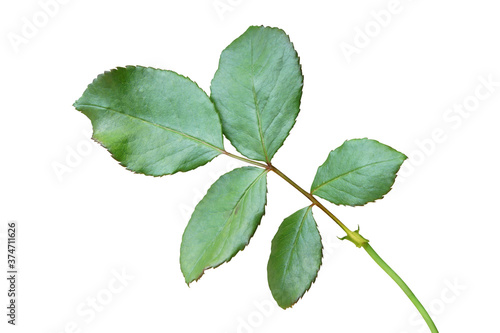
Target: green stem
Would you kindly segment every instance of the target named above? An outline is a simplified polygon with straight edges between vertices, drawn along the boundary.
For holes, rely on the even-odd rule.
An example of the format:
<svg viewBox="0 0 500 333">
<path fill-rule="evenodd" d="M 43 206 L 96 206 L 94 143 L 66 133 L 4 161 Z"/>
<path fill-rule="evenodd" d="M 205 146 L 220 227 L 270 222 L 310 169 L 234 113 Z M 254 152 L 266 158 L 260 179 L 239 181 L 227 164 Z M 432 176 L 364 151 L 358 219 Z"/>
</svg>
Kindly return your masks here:
<svg viewBox="0 0 500 333">
<path fill-rule="evenodd" d="M 310 199 L 311 202 L 326 213 L 331 218 L 348 234 L 344 239 L 347 239 L 354 243 L 357 247 L 363 247 L 370 256 L 398 285 L 412 302 L 423 317 L 432 333 L 438 333 L 438 331 L 430 316 L 414 294 L 401 278 L 387 265 L 373 249 L 365 238 L 359 234 L 359 229 L 356 231 L 352 231 L 345 226 L 342 222 L 325 207 L 311 194 L 307 192 L 276 168 L 270 164 L 269 165 L 270 169 L 290 184 L 305 196 Z"/>
<path fill-rule="evenodd" d="M 392 269 L 374 250 L 368 243 L 364 243 L 363 247 L 373 260 L 390 276 L 403 291 L 412 302 L 415 306 L 427 324 L 432 333 L 439 333 L 433 321 L 428 313 L 424 307 L 420 302 L 415 295 L 402 279 Z"/>
<path fill-rule="evenodd" d="M 303 189 L 297 184 L 275 167 L 270 164 L 269 168 L 295 188 L 301 193 L 308 198 L 311 202 L 319 208 L 325 213 L 342 228 L 347 235 L 346 238 L 347 239 L 354 243 L 357 247 L 361 247 L 363 244 L 369 242 L 364 238 L 356 231 L 352 231 L 348 228 L 332 213 L 311 194 Z"/>
<path fill-rule="evenodd" d="M 221 154 L 222 153 L 228 156 L 241 161 L 246 162 L 253 165 L 266 169 L 269 169 L 269 166 L 265 164 L 243 157 L 230 153 L 225 150 L 221 150 Z"/>
<path fill-rule="evenodd" d="M 348 228 L 332 213 L 323 205 L 310 193 L 306 191 L 279 170 L 270 163 L 265 164 L 232 154 L 226 151 L 223 151 L 224 154 L 242 161 L 270 170 L 274 172 L 283 179 L 305 196 L 316 206 L 324 212 L 344 230 L 347 234 L 347 236 L 341 239 L 346 239 L 354 243 L 358 247 L 363 247 L 373 260 L 391 277 L 413 303 L 427 324 L 432 333 L 439 333 L 433 321 L 423 306 L 407 285 L 405 283 L 382 259 L 373 249 L 369 244 L 369 241 L 359 234 L 359 229 L 355 231 L 352 231 Z"/>
</svg>

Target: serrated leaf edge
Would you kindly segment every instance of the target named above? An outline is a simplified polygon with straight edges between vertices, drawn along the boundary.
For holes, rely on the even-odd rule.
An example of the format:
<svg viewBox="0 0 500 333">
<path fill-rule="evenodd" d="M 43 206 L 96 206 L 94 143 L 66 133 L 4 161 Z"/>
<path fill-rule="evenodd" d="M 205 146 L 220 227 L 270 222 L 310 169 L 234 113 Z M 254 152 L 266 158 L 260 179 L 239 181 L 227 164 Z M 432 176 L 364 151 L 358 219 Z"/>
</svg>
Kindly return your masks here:
<svg viewBox="0 0 500 333">
<path fill-rule="evenodd" d="M 221 138 L 222 148 L 217 147 L 196 137 L 183 133 L 165 126 L 153 123 L 139 117 L 132 116 L 109 108 L 103 107 L 97 105 L 83 104 L 78 103 L 81 97 L 73 103 L 73 107 L 80 112 L 83 113 L 78 107 L 79 106 L 99 108 L 120 114 L 146 123 L 182 136 L 206 146 L 220 153 L 204 163 L 197 166 L 197 168 L 207 164 L 219 155 L 224 153 L 223 141 L 224 135 L 222 129 L 222 124 L 219 112 L 217 110 L 211 98 L 198 84 L 198 83 L 187 76 L 182 75 L 172 70 L 167 70 L 148 66 L 132 65 L 127 65 L 123 67 L 119 66 L 110 70 L 105 71 L 97 76 L 87 87 L 84 92 L 88 89 L 100 79 L 105 76 L 116 71 L 121 70 L 135 69 L 139 68 L 149 70 L 147 69 L 169 72 L 177 76 L 188 80 L 196 85 L 196 87 L 206 95 L 208 100 L 212 105 L 215 111 L 221 131 Z M 119 165 L 125 168 L 129 171 L 135 174 L 157 177 L 161 177 L 167 175 L 172 175 L 180 172 L 185 173 L 194 169 L 186 170 L 178 170 L 172 173 L 165 174 L 151 175 L 138 172 L 131 169 L 125 164 L 115 157 L 115 155 L 106 147 L 104 143 L 98 140 L 95 136 L 95 130 L 92 124 L 92 135 L 91 139 L 104 148 Z"/>
<path fill-rule="evenodd" d="M 185 281 L 189 288 L 191 283 L 196 282 L 203 276 L 208 269 L 214 269 L 220 266 L 225 263 L 229 263 L 237 254 L 245 249 L 249 244 L 254 235 L 261 223 L 266 213 L 267 199 L 268 188 L 266 183 L 266 190 L 264 204 L 264 210 L 262 216 L 257 225 L 253 234 L 249 236 L 248 242 L 245 243 L 241 248 L 237 249 L 233 256 L 217 265 L 213 266 L 205 267 L 197 278 L 193 279 L 189 282 L 186 279 Z M 265 169 L 262 172 L 247 188 L 238 201 L 238 202 L 248 193 L 248 189 L 250 189 L 261 177 L 265 175 L 267 177 L 269 170 Z M 238 169 L 247 168 L 252 168 L 259 169 L 256 167 L 249 166 L 243 167 Z M 211 186 L 207 192 L 211 189 L 218 180 L 216 180 Z M 202 198 L 195 208 L 198 206 L 203 199 Z M 231 213 L 231 217 L 234 211 L 234 209 Z M 236 170 L 237 169 L 233 169 L 229 172 Z M 219 179 L 223 176 L 228 173 L 226 173 L 219 178 Z M 184 237 L 185 230 L 182 236 Z M 202 258 L 200 257 L 198 261 Z"/>
<path fill-rule="evenodd" d="M 315 276 L 304 290 L 304 292 L 295 300 L 289 305 L 287 306 L 283 306 L 276 301 L 279 306 L 283 309 L 291 308 L 301 300 L 304 296 L 310 289 L 315 282 L 316 282 L 318 275 L 323 263 L 323 251 L 324 247 L 323 245 L 321 233 L 320 233 L 315 219 L 312 210 L 313 205 L 312 205 L 308 207 L 308 209 L 304 215 L 304 217 L 301 222 L 301 229 L 303 224 L 302 221 L 304 221 L 309 211 L 310 211 L 312 217 L 320 238 L 320 246 L 321 244 L 320 253 L 320 263 L 315 273 Z M 289 263 L 289 258 L 288 260 L 287 267 Z"/>
<path fill-rule="evenodd" d="M 353 207 L 361 207 L 366 205 L 366 204 L 375 202 L 382 199 L 391 191 L 396 180 L 398 175 L 399 167 L 394 176 L 394 178 L 392 182 L 388 191 L 380 197 L 373 200 L 367 202 L 361 205 L 353 205 L 333 202 L 325 198 L 319 194 L 315 194 L 314 192 L 326 184 L 332 181 L 348 174 L 355 171 L 363 168 L 369 166 L 380 163 L 383 163 L 395 160 L 399 160 L 400 158 L 394 158 L 388 160 L 376 162 L 371 164 L 360 167 L 338 176 L 334 179 L 323 183 L 313 189 L 311 185 L 311 194 L 318 196 L 338 206 Z M 355 139 L 345 140 L 343 144 L 338 147 L 330 152 L 325 162 L 318 167 L 316 173 L 317 174 L 320 168 L 324 166 L 327 163 L 330 153 L 339 148 L 344 144 L 349 141 L 366 140 L 374 141 L 391 149 L 400 154 L 401 158 L 402 162 L 409 158 L 404 154 L 397 150 L 387 145 L 382 143 L 377 140 L 372 139 L 366 138 L 359 138 Z M 352 196 L 349 192 L 348 194 Z"/>
<path fill-rule="evenodd" d="M 274 154 L 269 158 L 265 147 L 263 147 L 265 154 L 266 158 L 264 160 L 259 158 L 251 157 L 248 156 L 235 146 L 229 139 L 224 132 L 224 126 L 222 126 L 222 131 L 233 147 L 242 155 L 252 159 L 268 163 L 271 161 L 274 156 L 284 144 L 286 140 L 289 136 L 297 121 L 297 117 L 300 115 L 301 107 L 301 101 L 303 93 L 304 82 L 304 78 L 301 61 L 297 51 L 294 44 L 291 40 L 290 36 L 281 28 L 262 25 L 255 25 L 249 27 L 244 33 L 230 43 L 223 51 L 223 52 L 228 48 L 235 42 L 242 37 L 245 32 L 252 28 L 267 28 L 280 31 L 286 36 L 292 47 L 297 58 L 298 63 L 299 67 L 299 71 L 302 79 L 300 87 L 300 92 L 297 98 L 298 102 L 299 109 L 295 118 L 292 126 L 283 139 L 283 141 Z M 220 112 L 212 98 L 212 92 L 210 98 L 218 114 L 221 120 Z M 219 58 L 218 66 L 211 83 L 210 87 L 212 86 L 212 82 L 220 68 L 221 59 Z M 264 145 L 265 144 L 264 139 L 262 136 L 262 129 L 259 123 L 259 132 L 261 135 L 261 144 Z M 253 92 L 256 88 L 252 85 Z"/>
</svg>

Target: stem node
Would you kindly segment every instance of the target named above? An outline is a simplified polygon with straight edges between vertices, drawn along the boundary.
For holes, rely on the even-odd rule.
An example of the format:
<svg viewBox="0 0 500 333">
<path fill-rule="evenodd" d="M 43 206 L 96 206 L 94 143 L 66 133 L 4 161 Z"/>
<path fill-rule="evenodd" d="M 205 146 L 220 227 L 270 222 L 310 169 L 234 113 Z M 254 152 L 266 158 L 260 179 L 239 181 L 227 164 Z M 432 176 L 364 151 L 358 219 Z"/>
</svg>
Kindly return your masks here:
<svg viewBox="0 0 500 333">
<path fill-rule="evenodd" d="M 420 313 L 424 319 L 432 333 L 439 333 L 430 316 L 423 306 L 410 289 L 400 277 L 387 265 L 373 249 L 369 243 L 369 240 L 360 235 L 359 230 L 359 225 L 357 230 L 353 231 L 348 228 L 310 193 L 306 191 L 275 167 L 269 162 L 265 164 L 242 157 L 230 153 L 224 150 L 220 152 L 237 159 L 265 169 L 268 171 L 273 171 L 301 193 L 311 201 L 311 207 L 316 206 L 322 210 L 346 232 L 346 236 L 339 239 L 344 240 L 348 240 L 355 244 L 359 248 L 363 248 L 378 265 L 394 280 L 412 302 Z"/>
<path fill-rule="evenodd" d="M 369 240 L 360 235 L 359 230 L 360 230 L 358 225 L 358 229 L 354 231 L 349 230 L 346 236 L 342 238 L 339 239 L 344 240 L 348 240 L 352 242 L 356 247 L 360 248 L 365 246 L 365 244 L 368 244 Z"/>
</svg>

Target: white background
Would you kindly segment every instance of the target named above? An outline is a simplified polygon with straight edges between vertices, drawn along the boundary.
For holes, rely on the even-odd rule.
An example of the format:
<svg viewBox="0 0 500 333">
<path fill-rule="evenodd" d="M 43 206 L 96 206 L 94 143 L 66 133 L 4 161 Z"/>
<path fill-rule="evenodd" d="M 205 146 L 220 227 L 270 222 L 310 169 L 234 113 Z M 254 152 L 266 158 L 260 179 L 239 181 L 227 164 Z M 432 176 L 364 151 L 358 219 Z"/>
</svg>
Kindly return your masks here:
<svg viewBox="0 0 500 333">
<path fill-rule="evenodd" d="M 266 268 L 271 239 L 283 219 L 309 202 L 275 175 L 270 175 L 267 212 L 249 247 L 229 263 L 207 273 L 189 288 L 184 283 L 178 261 L 181 237 L 190 213 L 209 185 L 224 172 L 241 164 L 222 157 L 195 171 L 155 179 L 126 171 L 90 138 L 91 122 L 71 106 L 95 76 L 116 66 L 141 65 L 174 70 L 192 78 L 207 92 L 221 51 L 252 24 L 282 27 L 290 36 L 301 58 L 305 80 L 301 112 L 289 137 L 272 162 L 306 189 L 329 152 L 347 139 L 365 137 L 376 139 L 411 156 L 386 199 L 357 208 L 327 206 L 353 230 L 358 225 L 380 255 L 401 275 L 428 308 L 441 332 L 498 332 L 499 294 L 498 243 L 500 228 L 498 213 L 499 161 L 500 52 L 498 4 L 490 0 L 461 1 L 401 0 L 382 28 L 371 13 L 393 8 L 390 1 L 266 1 L 262 0 L 134 1 L 61 0 L 48 18 L 41 4 L 50 0 L 1 1 L 1 66 L 0 178 L 1 266 L 5 272 L 5 234 L 7 221 L 19 221 L 19 267 L 18 326 L 6 325 L 7 284 L 3 277 L 0 284 L 1 332 L 208 332 L 368 332 L 401 333 L 426 332 L 409 300 L 363 251 L 335 238 L 344 234 L 318 210 L 314 213 L 324 240 L 325 256 L 317 281 L 299 303 L 285 312 L 275 305 L 267 285 Z M 466 102 L 471 111 L 461 116 L 449 109 Z M 480 77 L 498 82 L 489 94 Z M 123 271 L 131 278 L 121 285 L 113 276 Z M 348 44 L 358 50 L 348 58 L 341 50 Z M 369 41 L 360 39 L 359 30 L 370 29 Z M 97 297 L 99 311 L 92 310 L 88 302 Z M 435 132 L 442 133 L 439 142 L 430 143 Z M 477 90 L 483 99 L 474 105 Z M 29 33 L 30 22 L 40 26 Z M 66 164 L 63 175 L 55 170 Z"/>
</svg>

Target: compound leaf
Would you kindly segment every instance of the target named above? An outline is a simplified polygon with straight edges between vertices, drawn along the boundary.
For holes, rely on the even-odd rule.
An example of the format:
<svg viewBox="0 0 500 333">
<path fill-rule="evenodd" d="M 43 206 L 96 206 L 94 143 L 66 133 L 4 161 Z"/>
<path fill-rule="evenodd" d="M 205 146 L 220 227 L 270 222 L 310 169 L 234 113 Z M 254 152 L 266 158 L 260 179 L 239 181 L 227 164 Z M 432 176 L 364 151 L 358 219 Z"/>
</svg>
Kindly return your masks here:
<svg viewBox="0 0 500 333">
<path fill-rule="evenodd" d="M 283 143 L 293 126 L 299 111 L 303 82 L 303 78 L 298 56 L 289 38 L 283 30 L 276 28 L 252 26 L 242 35 L 230 44 L 222 53 L 220 58 L 219 67 L 211 83 L 211 96 L 221 117 L 223 132 L 239 152 L 252 159 L 269 162 Z"/>
<path fill-rule="evenodd" d="M 300 210 L 285 219 L 282 223 L 272 241 L 271 252 L 267 268 L 268 272 L 268 281 L 270 289 L 274 298 L 280 307 L 285 308 L 290 307 L 298 301 L 310 287 L 315 280 L 321 265 L 322 257 L 322 247 L 321 238 L 315 221 L 312 214 L 312 206 Z"/>
<path fill-rule="evenodd" d="M 267 170 L 254 167 L 243 167 L 232 171 L 220 177 L 210 188 L 205 196 L 196 207 L 183 235 L 180 256 L 181 269 L 188 284 L 202 276 L 205 269 L 214 268 L 234 257 L 238 251 L 242 250 L 249 242 L 260 222 L 265 210 L 267 187 Z"/>
<path fill-rule="evenodd" d="M 407 157 L 403 154 L 392 148 L 377 141 L 366 139 L 355 139 L 344 142 L 341 146 L 331 152 L 324 164 L 319 167 L 311 188 L 311 193 L 338 205 L 360 206 L 381 198 L 390 191 L 400 167 Z"/>
<path fill-rule="evenodd" d="M 109 150 L 114 158 L 129 170 L 147 175 L 158 176 L 191 170 L 205 164 L 221 153 L 223 146 L 222 132 L 219 118 L 212 103 L 204 91 L 199 88 L 193 81 L 174 72 L 150 68 L 129 66 L 125 68 L 118 68 L 100 75 L 88 87 L 79 100 L 73 105 L 91 120 L 93 127 L 93 138 Z"/>
</svg>

